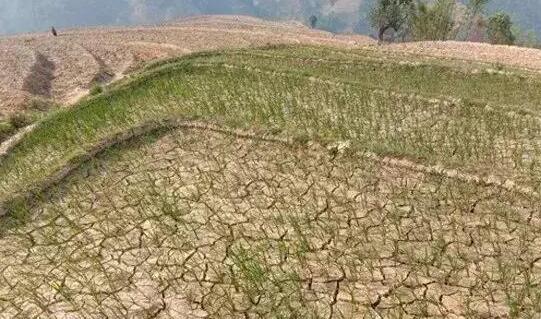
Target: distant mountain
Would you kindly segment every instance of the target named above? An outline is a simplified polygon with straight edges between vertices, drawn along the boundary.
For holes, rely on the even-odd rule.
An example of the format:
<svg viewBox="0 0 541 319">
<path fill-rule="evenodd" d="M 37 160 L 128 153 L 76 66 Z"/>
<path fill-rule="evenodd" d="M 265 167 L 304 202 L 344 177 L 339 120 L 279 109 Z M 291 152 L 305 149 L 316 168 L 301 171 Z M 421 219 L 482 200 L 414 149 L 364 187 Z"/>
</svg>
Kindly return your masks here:
<svg viewBox="0 0 541 319">
<path fill-rule="evenodd" d="M 0 0 L 0 34 L 46 30 L 52 25 L 60 27 L 92 26 L 99 25 L 121 25 L 158 23 L 179 17 L 206 14 L 242 14 L 277 19 L 292 19 L 301 20 L 312 14 L 318 14 L 329 0 L 195 0 L 15 0 Z"/>
<path fill-rule="evenodd" d="M 242 14 L 282 20 L 294 19 L 305 22 L 312 14 L 318 17 L 318 27 L 330 31 L 368 33 L 372 31 L 367 21 L 367 13 L 376 0 L 16 0 L 0 0 L 0 34 L 47 30 L 52 25 L 62 28 L 82 26 L 148 24 L 156 23 L 179 17 L 203 14 Z M 509 12 L 522 31 L 535 31 L 541 39 L 541 0 L 492 0 L 488 12 L 503 11 Z"/>
</svg>

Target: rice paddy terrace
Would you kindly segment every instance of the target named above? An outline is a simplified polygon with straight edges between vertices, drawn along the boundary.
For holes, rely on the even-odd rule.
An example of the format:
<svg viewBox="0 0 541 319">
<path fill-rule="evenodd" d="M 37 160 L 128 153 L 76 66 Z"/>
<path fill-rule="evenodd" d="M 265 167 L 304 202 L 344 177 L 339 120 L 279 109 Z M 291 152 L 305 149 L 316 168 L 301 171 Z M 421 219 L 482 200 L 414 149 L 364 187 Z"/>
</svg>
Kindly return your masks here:
<svg viewBox="0 0 541 319">
<path fill-rule="evenodd" d="M 196 54 L 151 64 L 70 108 L 50 112 L 0 159 L 0 318 L 535 318 L 541 316 L 541 161 L 541 76 L 537 72 L 500 65 L 370 49 L 351 50 L 308 46 L 271 46 L 266 48 L 233 50 Z"/>
</svg>

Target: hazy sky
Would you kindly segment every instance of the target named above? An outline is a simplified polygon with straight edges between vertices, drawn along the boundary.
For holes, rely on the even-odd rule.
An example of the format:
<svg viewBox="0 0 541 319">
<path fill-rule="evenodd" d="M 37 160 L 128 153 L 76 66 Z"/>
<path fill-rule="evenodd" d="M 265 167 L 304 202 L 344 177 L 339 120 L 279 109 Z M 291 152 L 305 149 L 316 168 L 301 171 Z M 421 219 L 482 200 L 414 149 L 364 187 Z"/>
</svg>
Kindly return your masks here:
<svg viewBox="0 0 541 319">
<path fill-rule="evenodd" d="M 330 0 L 0 0 L 0 34 L 46 30 L 52 25 L 62 28 L 66 27 L 96 25 L 121 25 L 130 24 L 153 23 L 164 21 L 178 17 L 202 14 L 245 14 L 270 17 L 297 18 L 302 10 L 309 10 Z"/>
<path fill-rule="evenodd" d="M 348 31 L 369 32 L 365 18 L 366 12 L 374 0 L 211 0 L 0 0 L 0 34 L 6 34 L 36 31 L 46 31 L 53 25 L 58 28 L 82 26 L 144 24 L 156 23 L 178 17 L 202 14 L 245 14 L 277 19 L 292 19 L 305 20 L 312 14 L 319 15 L 322 27 L 336 31 Z M 517 24 L 524 30 L 534 30 L 541 34 L 541 0 L 493 0 L 489 7 L 490 11 L 503 10 L 510 13 Z M 332 7 L 331 2 L 336 3 Z"/>
</svg>

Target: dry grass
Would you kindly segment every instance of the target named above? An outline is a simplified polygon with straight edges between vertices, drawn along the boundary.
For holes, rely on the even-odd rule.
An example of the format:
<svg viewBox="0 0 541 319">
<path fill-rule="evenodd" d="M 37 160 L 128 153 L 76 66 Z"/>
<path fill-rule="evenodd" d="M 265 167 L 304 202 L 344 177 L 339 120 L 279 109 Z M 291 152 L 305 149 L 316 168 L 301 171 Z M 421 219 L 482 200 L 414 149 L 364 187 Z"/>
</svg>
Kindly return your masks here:
<svg viewBox="0 0 541 319">
<path fill-rule="evenodd" d="M 376 51 L 408 53 L 445 58 L 471 60 L 537 70 L 541 70 L 541 55 L 540 50 L 472 43 L 446 42 L 424 42 L 376 46 L 373 40 L 363 36 L 336 35 L 307 28 L 298 23 L 278 23 L 245 16 L 203 16 L 181 20 L 167 25 L 126 28 L 100 28 L 62 31 L 60 37 L 55 38 L 48 34 L 31 34 L 0 38 L 0 66 L 4 73 L 0 80 L 0 118 L 22 109 L 34 95 L 49 95 L 60 104 L 72 104 L 87 93 L 96 81 L 111 81 L 122 77 L 142 63 L 152 60 L 184 55 L 188 53 L 218 49 L 252 47 L 278 43 L 324 45 L 344 48 L 369 47 Z M 24 81 L 36 77 L 36 70 L 50 72 L 50 90 L 44 94 L 42 89 L 26 85 Z M 49 70 L 43 70 L 43 60 L 49 66 Z"/>
<path fill-rule="evenodd" d="M 418 55 L 426 55 L 441 58 L 447 58 L 474 61 L 512 66 L 520 68 L 529 69 L 537 71 L 541 71 L 541 50 L 537 49 L 512 46 L 498 45 L 494 45 L 483 43 L 460 42 L 452 41 L 447 41 L 443 42 L 416 42 L 395 44 L 384 46 L 384 50 L 388 50 L 394 52 L 406 52 Z"/>
</svg>

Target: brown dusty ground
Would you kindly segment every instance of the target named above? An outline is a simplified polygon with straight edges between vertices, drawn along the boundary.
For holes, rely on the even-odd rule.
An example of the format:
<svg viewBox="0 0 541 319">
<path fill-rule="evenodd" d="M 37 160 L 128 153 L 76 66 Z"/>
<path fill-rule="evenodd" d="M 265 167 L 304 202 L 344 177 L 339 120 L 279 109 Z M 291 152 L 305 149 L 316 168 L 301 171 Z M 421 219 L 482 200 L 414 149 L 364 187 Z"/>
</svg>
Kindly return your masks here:
<svg viewBox="0 0 541 319">
<path fill-rule="evenodd" d="M 513 46 L 497 45 L 493 45 L 485 43 L 459 42 L 453 41 L 437 42 L 421 42 L 401 43 L 382 46 L 383 51 L 390 50 L 394 52 L 406 52 L 414 54 L 444 58 L 458 59 L 472 61 L 498 64 L 537 71 L 541 71 L 541 50 L 530 48 L 524 48 Z"/>
<path fill-rule="evenodd" d="M 21 109 L 29 98 L 36 96 L 53 99 L 62 104 L 72 103 L 87 92 L 95 83 L 106 82 L 121 77 L 131 69 L 146 61 L 183 55 L 188 53 L 208 50 L 228 48 L 241 48 L 281 43 L 319 44 L 343 47 L 355 47 L 373 42 L 365 36 L 334 36 L 329 33 L 309 29 L 297 23 L 282 23 L 270 22 L 251 17 L 235 16 L 204 16 L 184 20 L 161 26 L 150 26 L 127 28 L 102 28 L 60 31 L 59 38 L 47 33 L 31 34 L 0 38 L 0 68 L 2 72 L 0 79 L 0 118 Z"/>
<path fill-rule="evenodd" d="M 301 146 L 240 137 L 201 128 L 181 128 L 160 136 L 142 138 L 99 155 L 39 198 L 24 225 L 5 229 L 0 238 L 0 318 L 276 318 L 537 318 L 541 312 L 541 207 L 537 196 L 514 192 L 508 187 L 438 171 L 418 169 L 403 162 L 358 156 L 312 144 Z M 1 96 L 14 95 L 1 106 L 4 114 L 17 111 L 27 97 L 35 95 L 69 103 L 88 90 L 92 83 L 112 81 L 144 61 L 217 48 L 254 46 L 270 43 L 307 43 L 354 47 L 374 44 L 361 37 L 336 37 L 292 24 L 279 24 L 246 17 L 198 17 L 159 27 L 124 28 L 65 31 L 56 39 L 43 34 L 0 39 L 0 50 L 22 57 L 20 63 L 0 58 L 0 68 L 18 77 L 0 77 Z M 474 60 L 540 70 L 539 50 L 451 42 L 390 45 L 373 48 L 432 56 Z"/>
<path fill-rule="evenodd" d="M 199 129 L 179 129 L 152 142 L 140 142 L 92 161 L 41 200 L 25 226 L 11 230 L 0 239 L 0 312 L 7 318 L 268 318 L 272 317 L 301 318 L 509 318 L 514 314 L 535 315 L 541 313 L 538 287 L 541 281 L 539 205 L 495 189 L 397 168 L 373 161 L 330 153 L 318 146 L 297 147 L 236 137 Z"/>
</svg>

